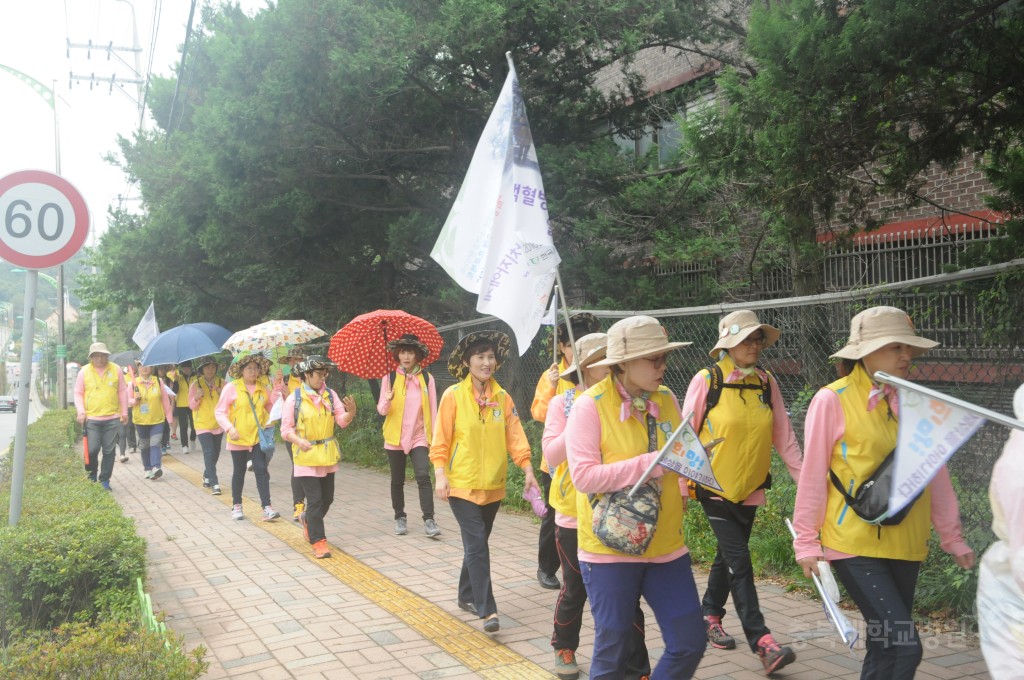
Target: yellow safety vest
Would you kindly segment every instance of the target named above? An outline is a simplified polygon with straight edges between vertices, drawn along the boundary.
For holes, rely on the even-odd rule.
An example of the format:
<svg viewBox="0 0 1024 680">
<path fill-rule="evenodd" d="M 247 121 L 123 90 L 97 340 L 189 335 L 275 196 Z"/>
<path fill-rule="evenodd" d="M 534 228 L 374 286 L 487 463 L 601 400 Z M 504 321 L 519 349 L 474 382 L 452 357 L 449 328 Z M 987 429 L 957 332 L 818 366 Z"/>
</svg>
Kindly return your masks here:
<svg viewBox="0 0 1024 680">
<path fill-rule="evenodd" d="M 174 407 L 188 407 L 188 398 L 189 388 L 196 378 L 194 375 L 187 377 L 179 372 L 175 380 L 175 389 L 176 393 Z"/>
<path fill-rule="evenodd" d="M 121 378 L 121 369 L 118 365 L 108 362 L 103 373 L 99 373 L 90 362 L 82 369 L 84 381 L 84 401 L 86 417 L 104 417 L 114 415 L 120 415 L 120 403 L 118 397 L 119 382 Z"/>
<path fill-rule="evenodd" d="M 212 390 L 202 376 L 196 380 L 201 396 L 199 407 L 193 411 L 193 419 L 196 430 L 218 430 L 220 426 L 216 420 L 215 411 L 224 383 L 223 379 L 219 376 L 215 376 Z"/>
<path fill-rule="evenodd" d="M 631 415 L 623 422 L 619 421 L 621 401 L 612 374 L 584 393 L 595 400 L 601 424 L 600 446 L 604 465 L 634 458 L 650 450 L 647 427 Z M 685 546 L 683 519 L 684 508 L 679 487 L 679 476 L 673 472 L 666 471 L 661 478 L 661 507 L 655 532 L 650 544 L 641 558 L 652 558 L 669 554 Z M 595 537 L 592 530 L 592 509 L 587 494 L 577 493 L 578 543 L 580 549 L 592 553 L 628 556 L 608 548 Z M 668 389 L 662 386 L 649 399 L 659 406 L 659 420 L 657 424 L 657 441 L 659 449 L 683 420 Z"/>
<path fill-rule="evenodd" d="M 148 426 L 167 421 L 163 406 L 163 388 L 158 378 L 154 375 L 149 378 L 136 377 L 132 387 L 136 395 L 136 403 L 132 410 L 133 424 Z"/>
<path fill-rule="evenodd" d="M 557 467 L 552 477 L 552 483 L 549 495 L 549 504 L 556 510 L 565 516 L 577 517 L 577 492 L 571 478 L 567 459 Z M 574 386 L 569 390 L 563 393 L 570 408 L 577 395 L 576 387 Z"/>
<path fill-rule="evenodd" d="M 295 424 L 295 431 L 299 437 L 306 439 L 315 445 L 308 451 L 302 451 L 298 444 L 292 446 L 294 464 L 301 466 L 332 466 L 340 461 L 340 450 L 337 441 L 334 437 L 335 419 L 325 389 L 320 407 L 314 404 L 311 391 L 302 386 L 299 390 L 300 407 L 298 417 Z"/>
<path fill-rule="evenodd" d="M 716 438 L 724 438 L 723 442 L 713 449 L 711 461 L 712 469 L 724 491 L 714 493 L 739 504 L 764 484 L 769 473 L 771 460 L 773 424 L 773 412 L 769 405 L 762 402 L 760 389 L 745 389 L 725 388 L 724 383 L 718 403 L 708 414 L 699 434 L 700 441 L 706 443 Z M 728 377 L 737 366 L 727 353 L 718 364 L 724 378 Z M 762 385 L 759 377 L 755 372 L 732 384 Z M 702 369 L 702 373 L 709 388 L 711 384 L 710 369 Z M 696 414 L 699 419 L 704 414 Z"/>
<path fill-rule="evenodd" d="M 383 425 L 383 434 L 385 442 L 392 446 L 399 446 L 401 441 L 401 430 L 405 407 L 407 375 L 401 372 L 396 372 L 395 385 L 390 386 L 394 393 L 390 409 Z M 428 382 L 423 371 L 419 371 L 416 376 L 421 397 L 421 406 L 427 444 L 431 441 L 431 421 L 428 386 Z"/>
<path fill-rule="evenodd" d="M 481 408 L 475 399 L 471 376 L 467 375 L 463 380 L 450 388 L 455 400 L 455 419 L 451 454 L 449 460 L 447 475 L 451 489 L 485 490 L 505 489 L 508 461 L 505 428 L 505 417 L 504 408 L 506 393 L 494 379 L 490 380 L 487 391 L 489 395 L 488 401 L 499 405 Z"/>
<path fill-rule="evenodd" d="M 239 434 L 239 439 L 228 439 L 229 443 L 238 446 L 251 447 L 258 444 L 258 426 L 265 426 L 268 416 L 265 405 L 269 398 L 269 390 L 264 381 L 257 379 L 254 393 L 251 396 L 253 406 L 250 405 L 250 396 L 243 379 L 239 378 L 232 381 L 237 392 L 236 396 L 229 409 L 229 419 Z M 254 408 L 258 423 L 254 418 Z"/>
<path fill-rule="evenodd" d="M 871 413 L 865 409 L 873 382 L 861 365 L 857 364 L 851 374 L 832 383 L 825 388 L 836 393 L 844 413 L 845 427 L 842 439 L 834 445 L 829 465 L 852 495 L 896 446 L 898 423 L 895 417 L 889 417 L 889 409 L 882 399 Z M 821 544 L 835 550 L 860 556 L 916 561 L 921 561 L 927 556 L 930 533 L 930 489 L 926 488 L 909 513 L 899 525 L 882 526 L 867 524 L 847 507 L 845 500 L 826 475 L 823 481 L 829 488 L 825 519 L 821 531 Z"/>
</svg>

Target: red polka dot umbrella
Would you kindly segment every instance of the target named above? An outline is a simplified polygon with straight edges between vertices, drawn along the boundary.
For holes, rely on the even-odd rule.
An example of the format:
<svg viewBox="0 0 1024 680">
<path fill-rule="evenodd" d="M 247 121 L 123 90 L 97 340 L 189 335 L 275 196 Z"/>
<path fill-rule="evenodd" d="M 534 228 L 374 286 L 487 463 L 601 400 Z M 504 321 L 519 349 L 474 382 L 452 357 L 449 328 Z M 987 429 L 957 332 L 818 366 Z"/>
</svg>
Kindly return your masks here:
<svg viewBox="0 0 1024 680">
<path fill-rule="evenodd" d="M 428 321 L 400 310 L 378 310 L 355 317 L 332 337 L 328 350 L 328 356 L 341 370 L 366 379 L 378 379 L 397 369 L 397 364 L 386 346 L 388 342 L 409 334 L 414 335 L 429 351 L 427 356 L 420 364 L 425 367 L 439 358 L 444 343 L 436 328 Z"/>
</svg>

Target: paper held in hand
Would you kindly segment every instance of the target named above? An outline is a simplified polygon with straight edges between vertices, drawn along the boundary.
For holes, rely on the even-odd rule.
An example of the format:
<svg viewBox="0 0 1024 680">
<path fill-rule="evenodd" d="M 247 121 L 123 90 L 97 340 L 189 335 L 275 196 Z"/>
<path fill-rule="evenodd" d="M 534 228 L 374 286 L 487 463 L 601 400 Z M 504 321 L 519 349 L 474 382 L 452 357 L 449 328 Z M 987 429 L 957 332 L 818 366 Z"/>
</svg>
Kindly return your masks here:
<svg viewBox="0 0 1024 680">
<path fill-rule="evenodd" d="M 722 443 L 723 439 L 712 440 L 706 447 L 702 444 L 690 423 L 692 415 L 685 418 L 677 429 L 673 432 L 659 452 L 656 458 L 647 469 L 641 478 L 628 493 L 631 498 L 638 489 L 650 476 L 655 466 L 659 464 L 666 468 L 703 486 L 721 492 L 722 488 L 714 476 L 707 451 Z"/>
</svg>

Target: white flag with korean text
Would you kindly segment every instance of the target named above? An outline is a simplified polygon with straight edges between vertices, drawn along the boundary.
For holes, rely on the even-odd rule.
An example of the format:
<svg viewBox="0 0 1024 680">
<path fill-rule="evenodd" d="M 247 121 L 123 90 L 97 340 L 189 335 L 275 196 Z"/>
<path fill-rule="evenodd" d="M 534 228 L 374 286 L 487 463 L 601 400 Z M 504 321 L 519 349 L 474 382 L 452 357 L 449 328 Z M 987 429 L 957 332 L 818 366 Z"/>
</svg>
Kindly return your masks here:
<svg viewBox="0 0 1024 680">
<path fill-rule="evenodd" d="M 721 492 L 722 488 L 714 475 L 708 454 L 692 427 L 688 417 L 673 433 L 662 450 L 664 454 L 659 463 L 664 467 L 703 486 Z"/>
<path fill-rule="evenodd" d="M 545 193 L 524 103 L 514 67 L 510 64 L 510 71 L 482 134 L 456 200 L 430 254 L 461 287 L 478 294 L 477 311 L 499 317 L 512 328 L 521 355 L 527 351 L 545 313 L 560 259 L 552 241 Z"/>
<path fill-rule="evenodd" d="M 899 427 L 897 443 L 893 464 L 893 473 L 888 512 L 890 516 L 897 513 L 910 502 L 930 483 L 941 467 L 977 430 L 984 422 L 984 418 L 940 400 L 932 398 L 912 390 L 899 387 Z"/>
<path fill-rule="evenodd" d="M 144 350 L 150 341 L 157 337 L 160 333 L 155 316 L 154 302 L 151 303 L 138 325 L 132 337 L 133 341 L 138 345 L 140 349 Z"/>
</svg>

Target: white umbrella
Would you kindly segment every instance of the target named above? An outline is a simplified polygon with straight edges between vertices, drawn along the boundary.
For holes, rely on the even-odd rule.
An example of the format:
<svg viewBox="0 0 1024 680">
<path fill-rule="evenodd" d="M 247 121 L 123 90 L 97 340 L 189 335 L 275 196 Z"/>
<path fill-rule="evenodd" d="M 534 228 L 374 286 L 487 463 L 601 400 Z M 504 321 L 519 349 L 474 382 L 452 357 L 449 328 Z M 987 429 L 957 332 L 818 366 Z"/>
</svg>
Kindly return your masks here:
<svg viewBox="0 0 1024 680">
<path fill-rule="evenodd" d="M 235 333 L 223 344 L 223 348 L 236 353 L 243 351 L 250 351 L 257 352 L 284 345 L 292 345 L 305 343 L 316 338 L 325 336 L 326 332 L 304 320 L 270 320 Z"/>
</svg>

